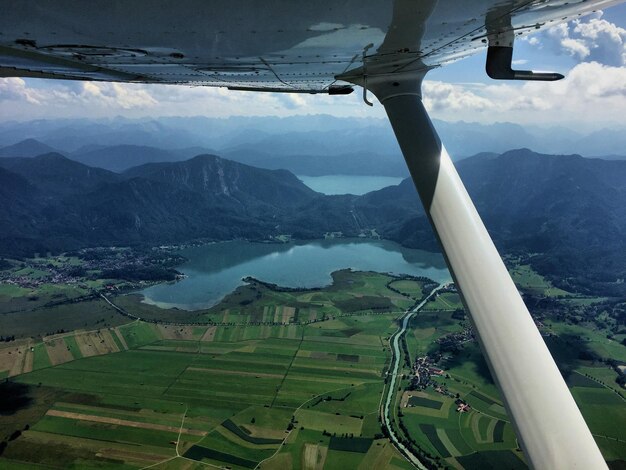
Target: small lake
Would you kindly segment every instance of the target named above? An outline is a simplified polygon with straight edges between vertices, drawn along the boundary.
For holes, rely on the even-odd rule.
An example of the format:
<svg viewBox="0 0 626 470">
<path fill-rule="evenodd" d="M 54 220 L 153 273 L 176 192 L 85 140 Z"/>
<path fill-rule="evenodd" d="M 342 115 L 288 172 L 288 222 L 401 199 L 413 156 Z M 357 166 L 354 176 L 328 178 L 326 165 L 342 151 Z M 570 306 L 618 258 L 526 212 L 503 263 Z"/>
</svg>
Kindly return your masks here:
<svg viewBox="0 0 626 470">
<path fill-rule="evenodd" d="M 348 175 L 327 175 L 323 176 L 297 176 L 303 183 L 315 191 L 328 195 L 334 195 L 347 194 L 360 195 L 386 187 L 400 184 L 404 178 L 400 177 L 374 176 Z"/>
<path fill-rule="evenodd" d="M 419 250 L 405 248 L 391 241 L 379 240 L 341 239 L 279 244 L 256 243 L 241 241 L 221 242 L 181 250 L 180 254 L 190 260 L 176 269 L 188 276 L 179 282 L 152 286 L 140 292 L 144 297 L 145 302 L 165 308 L 175 307 L 187 310 L 206 308 L 216 304 L 226 295 L 242 284 L 242 277 L 251 276 L 264 281 L 288 287 L 322 287 L 332 283 L 331 272 L 349 267 L 356 270 L 386 272 L 428 277 L 439 282 L 448 281 L 450 277 L 442 255 Z"/>
</svg>

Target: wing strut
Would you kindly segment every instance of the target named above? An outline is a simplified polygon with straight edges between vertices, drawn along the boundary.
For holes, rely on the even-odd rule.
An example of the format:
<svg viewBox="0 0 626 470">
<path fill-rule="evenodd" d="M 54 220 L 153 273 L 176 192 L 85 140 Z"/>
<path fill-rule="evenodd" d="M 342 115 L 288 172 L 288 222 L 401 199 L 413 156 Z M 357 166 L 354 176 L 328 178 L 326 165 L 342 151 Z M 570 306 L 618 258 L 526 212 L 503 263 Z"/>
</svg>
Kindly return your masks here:
<svg viewBox="0 0 626 470">
<path fill-rule="evenodd" d="M 503 394 L 505 405 L 529 464 L 535 469 L 606 469 L 606 464 L 572 396 L 506 268 L 433 126 L 421 100 L 421 76 L 396 80 L 388 76 L 368 79 L 368 87 L 384 106 L 429 219 L 442 247 L 447 263 L 464 303 L 493 376 Z"/>
</svg>

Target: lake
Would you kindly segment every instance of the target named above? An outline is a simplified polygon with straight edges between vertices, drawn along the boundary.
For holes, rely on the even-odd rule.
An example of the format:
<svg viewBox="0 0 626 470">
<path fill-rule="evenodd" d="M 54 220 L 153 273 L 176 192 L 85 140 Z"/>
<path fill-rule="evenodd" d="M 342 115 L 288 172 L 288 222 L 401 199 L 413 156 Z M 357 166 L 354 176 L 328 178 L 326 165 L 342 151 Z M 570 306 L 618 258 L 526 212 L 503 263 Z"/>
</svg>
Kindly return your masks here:
<svg viewBox="0 0 626 470">
<path fill-rule="evenodd" d="M 349 175 L 302 176 L 297 177 L 306 185 L 318 192 L 328 195 L 351 194 L 356 195 L 360 195 L 389 186 L 398 185 L 405 178 L 399 177 L 375 176 Z"/>
<path fill-rule="evenodd" d="M 439 282 L 451 280 L 442 255 L 419 250 L 405 248 L 393 242 L 384 240 L 341 239 L 279 244 L 256 243 L 241 241 L 222 242 L 184 249 L 179 253 L 189 260 L 176 269 L 188 276 L 179 282 L 152 286 L 142 291 L 145 302 L 165 308 L 175 307 L 187 310 L 206 308 L 216 304 L 226 295 L 243 283 L 242 278 L 252 276 L 264 281 L 288 287 L 322 287 L 332 283 L 331 272 L 341 269 L 348 268 L 428 277 Z"/>
</svg>

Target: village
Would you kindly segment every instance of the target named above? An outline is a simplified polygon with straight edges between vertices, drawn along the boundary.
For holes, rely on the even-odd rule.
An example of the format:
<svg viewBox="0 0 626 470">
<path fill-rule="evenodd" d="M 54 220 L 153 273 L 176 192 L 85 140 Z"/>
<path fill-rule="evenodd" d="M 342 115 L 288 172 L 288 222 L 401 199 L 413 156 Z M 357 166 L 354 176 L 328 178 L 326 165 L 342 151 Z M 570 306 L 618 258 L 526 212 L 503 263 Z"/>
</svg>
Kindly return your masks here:
<svg viewBox="0 0 626 470">
<path fill-rule="evenodd" d="M 422 391 L 430 387 L 436 392 L 444 396 L 454 399 L 457 406 L 456 411 L 460 413 L 468 412 L 471 408 L 469 404 L 463 400 L 456 394 L 449 391 L 446 386 L 433 379 L 433 377 L 438 377 L 451 378 L 441 366 L 450 356 L 459 352 L 463 345 L 468 342 L 474 341 L 474 335 L 470 327 L 466 326 L 462 331 L 448 334 L 437 339 L 436 342 L 439 347 L 437 353 L 429 355 L 420 356 L 416 358 L 412 366 L 409 384 L 407 388 L 408 391 Z M 409 398 L 404 405 L 408 407 L 414 406 Z"/>
<path fill-rule="evenodd" d="M 133 287 L 152 282 L 173 281 L 181 278 L 182 274 L 172 268 L 183 262 L 184 258 L 173 254 L 166 248 L 145 250 L 111 247 L 85 249 L 56 256 L 48 255 L 44 257 L 37 255 L 33 258 L 26 258 L 19 260 L 3 260 L 2 270 L 0 270 L 0 283 L 27 289 L 36 289 L 46 285 L 65 285 L 88 289 L 99 288 L 114 290 L 121 287 L 119 283 L 109 282 L 92 283 L 97 280 L 125 280 L 124 287 Z"/>
</svg>

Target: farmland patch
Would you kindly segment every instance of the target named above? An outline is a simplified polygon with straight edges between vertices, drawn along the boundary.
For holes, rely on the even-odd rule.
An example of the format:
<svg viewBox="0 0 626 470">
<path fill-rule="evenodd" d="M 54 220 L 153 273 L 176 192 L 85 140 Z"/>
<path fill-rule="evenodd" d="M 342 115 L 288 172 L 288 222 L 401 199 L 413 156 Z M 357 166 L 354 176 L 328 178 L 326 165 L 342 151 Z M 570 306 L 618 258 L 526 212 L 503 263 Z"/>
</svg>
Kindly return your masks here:
<svg viewBox="0 0 626 470">
<path fill-rule="evenodd" d="M 408 406 L 416 406 L 434 409 L 436 410 L 440 410 L 443 404 L 442 402 L 423 397 L 419 396 L 411 396 L 408 400 Z"/>
<path fill-rule="evenodd" d="M 338 437 L 334 436 L 330 438 L 329 450 L 335 450 L 360 453 L 367 453 L 372 444 L 373 439 L 369 438 L 349 437 Z"/>
</svg>

